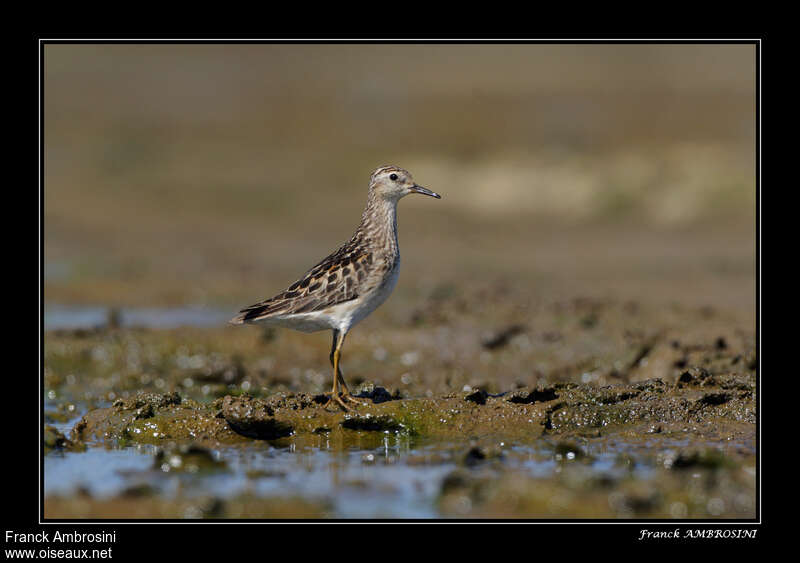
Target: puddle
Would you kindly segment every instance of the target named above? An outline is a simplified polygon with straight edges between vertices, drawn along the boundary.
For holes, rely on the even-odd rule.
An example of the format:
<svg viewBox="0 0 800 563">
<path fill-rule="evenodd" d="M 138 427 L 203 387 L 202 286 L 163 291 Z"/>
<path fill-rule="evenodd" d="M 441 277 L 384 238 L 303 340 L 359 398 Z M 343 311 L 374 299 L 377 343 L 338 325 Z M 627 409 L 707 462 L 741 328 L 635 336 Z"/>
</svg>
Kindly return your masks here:
<svg viewBox="0 0 800 563">
<path fill-rule="evenodd" d="M 117 448 L 91 447 L 84 453 L 53 452 L 45 457 L 44 470 L 45 495 L 72 495 L 79 492 L 97 499 L 111 498 L 144 487 L 162 499 L 214 497 L 222 500 L 245 496 L 264 499 L 296 497 L 330 506 L 326 516 L 333 518 L 437 518 L 442 516 L 438 503 L 445 480 L 454 472 L 499 477 L 509 474 L 521 474 L 540 481 L 544 487 L 562 472 L 573 470 L 584 481 L 633 478 L 642 483 L 657 482 L 662 458 L 686 445 L 682 439 L 664 439 L 640 447 L 627 447 L 623 444 L 597 445 L 584 449 L 588 461 L 567 461 L 559 456 L 553 443 L 545 438 L 531 445 L 497 444 L 501 457 L 487 460 L 474 467 L 465 467 L 464 456 L 470 446 L 465 443 L 445 443 L 418 439 L 399 434 L 386 434 L 378 447 L 333 447 L 326 436 L 298 436 L 270 442 L 256 441 L 245 446 L 232 446 L 211 450 L 211 454 L 225 469 L 195 473 L 172 470 L 168 464 L 157 463 L 159 447 L 142 444 Z M 55 425 L 66 433 L 72 423 Z M 621 456 L 629 456 L 630 464 L 620 463 Z M 378 443 L 371 435 L 364 444 Z"/>
<path fill-rule="evenodd" d="M 293 440 L 288 445 L 279 447 L 257 442 L 247 447 L 230 447 L 213 450 L 214 457 L 226 465 L 226 471 L 196 474 L 161 470 L 155 462 L 158 447 L 148 445 L 136 445 L 117 449 L 93 447 L 82 453 L 54 452 L 45 457 L 44 470 L 45 495 L 70 495 L 79 492 L 97 499 L 110 498 L 141 486 L 151 487 L 160 498 L 173 499 L 178 495 L 187 498 L 211 495 L 222 500 L 244 494 L 262 498 L 295 496 L 327 503 L 333 507 L 330 516 L 336 518 L 433 518 L 438 516 L 434 503 L 442 478 L 456 466 L 452 462 L 423 467 L 410 465 L 404 462 L 414 450 L 404 436 L 386 436 L 380 448 L 340 451 L 326 449 L 324 436 L 318 445 L 300 445 Z"/>
</svg>

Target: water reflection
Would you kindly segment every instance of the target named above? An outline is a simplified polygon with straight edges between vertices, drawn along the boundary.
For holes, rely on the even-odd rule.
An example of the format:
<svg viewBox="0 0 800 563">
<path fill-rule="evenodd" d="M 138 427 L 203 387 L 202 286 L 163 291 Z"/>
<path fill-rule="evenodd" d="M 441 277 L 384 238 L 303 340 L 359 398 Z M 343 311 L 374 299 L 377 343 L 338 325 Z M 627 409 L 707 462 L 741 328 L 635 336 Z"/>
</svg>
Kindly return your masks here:
<svg viewBox="0 0 800 563">
<path fill-rule="evenodd" d="M 633 446 L 614 442 L 582 447 L 577 455 L 564 455 L 564 444 L 542 439 L 530 444 L 496 443 L 501 455 L 482 462 L 472 469 L 464 461 L 469 444 L 433 442 L 402 434 L 351 431 L 287 437 L 269 442 L 255 441 L 244 446 L 226 446 L 212 452 L 220 467 L 212 471 L 163 471 L 156 462 L 159 450 L 156 446 L 90 447 L 85 453 L 53 452 L 45 457 L 44 470 L 45 495 L 87 493 L 95 497 L 109 497 L 143 489 L 150 490 L 164 498 L 213 496 L 222 499 L 245 495 L 262 498 L 293 497 L 322 502 L 332 507 L 330 516 L 336 518 L 435 518 L 440 516 L 436 504 L 446 477 L 456 471 L 476 471 L 481 474 L 511 470 L 521 471 L 533 478 L 547 479 L 561 473 L 583 482 L 589 479 L 622 479 L 627 475 L 648 483 L 658 474 L 659 459 L 684 445 L 682 440 L 660 440 L 658 444 Z M 67 432 L 73 422 L 58 424 L 60 430 Z"/>
</svg>

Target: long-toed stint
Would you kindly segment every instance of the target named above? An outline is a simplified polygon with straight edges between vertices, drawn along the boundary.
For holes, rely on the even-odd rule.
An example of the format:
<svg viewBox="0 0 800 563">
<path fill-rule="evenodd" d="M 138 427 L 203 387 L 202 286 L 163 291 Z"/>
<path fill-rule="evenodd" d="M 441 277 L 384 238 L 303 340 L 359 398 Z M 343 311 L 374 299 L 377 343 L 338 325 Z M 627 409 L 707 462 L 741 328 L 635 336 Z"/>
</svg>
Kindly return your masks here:
<svg viewBox="0 0 800 563">
<path fill-rule="evenodd" d="M 340 370 L 340 358 L 344 339 L 353 326 L 365 318 L 386 300 L 394 288 L 398 279 L 400 260 L 397 231 L 396 211 L 398 201 L 407 195 L 417 193 L 440 199 L 440 195 L 416 184 L 408 171 L 395 166 L 381 166 L 371 174 L 366 208 L 363 212 L 361 222 L 350 240 L 310 269 L 301 278 L 278 295 L 245 308 L 229 322 L 233 324 L 259 323 L 290 328 L 304 332 L 332 329 L 333 337 L 330 359 L 333 371 L 333 386 L 330 399 L 324 406 L 335 402 L 348 411 L 345 401 L 361 404 L 349 391 Z"/>
</svg>

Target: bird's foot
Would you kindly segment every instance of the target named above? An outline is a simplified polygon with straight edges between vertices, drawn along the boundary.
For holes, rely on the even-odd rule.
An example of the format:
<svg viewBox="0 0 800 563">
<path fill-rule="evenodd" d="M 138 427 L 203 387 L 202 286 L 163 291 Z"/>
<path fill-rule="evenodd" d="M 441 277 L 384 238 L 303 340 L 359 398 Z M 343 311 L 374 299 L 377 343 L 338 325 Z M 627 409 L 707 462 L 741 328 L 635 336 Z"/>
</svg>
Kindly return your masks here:
<svg viewBox="0 0 800 563">
<path fill-rule="evenodd" d="M 347 406 L 346 402 L 352 403 L 355 405 L 363 406 L 369 404 L 356 398 L 348 392 L 339 394 L 329 393 L 325 393 L 326 395 L 330 395 L 329 400 L 322 407 L 327 410 L 329 406 L 338 406 L 347 411 L 353 410 Z"/>
<path fill-rule="evenodd" d="M 345 411 L 349 411 L 351 410 L 345 403 L 342 397 L 338 394 L 330 393 L 325 393 L 330 395 L 329 400 L 321 407 L 327 410 L 331 406 L 337 406 L 341 407 Z"/>
<path fill-rule="evenodd" d="M 346 401 L 353 403 L 357 405 L 365 406 L 369 404 L 365 401 L 358 399 L 348 392 L 342 394 L 341 398 Z"/>
</svg>

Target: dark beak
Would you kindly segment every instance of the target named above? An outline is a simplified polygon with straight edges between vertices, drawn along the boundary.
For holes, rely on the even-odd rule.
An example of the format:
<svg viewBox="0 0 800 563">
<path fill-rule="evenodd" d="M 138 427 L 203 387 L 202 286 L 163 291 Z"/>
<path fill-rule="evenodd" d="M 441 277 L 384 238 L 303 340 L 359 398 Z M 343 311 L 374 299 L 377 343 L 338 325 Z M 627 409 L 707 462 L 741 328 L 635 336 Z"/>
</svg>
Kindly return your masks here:
<svg viewBox="0 0 800 563">
<path fill-rule="evenodd" d="M 421 186 L 415 184 L 409 189 L 413 192 L 433 197 L 437 199 L 441 199 L 440 195 Z"/>
</svg>

